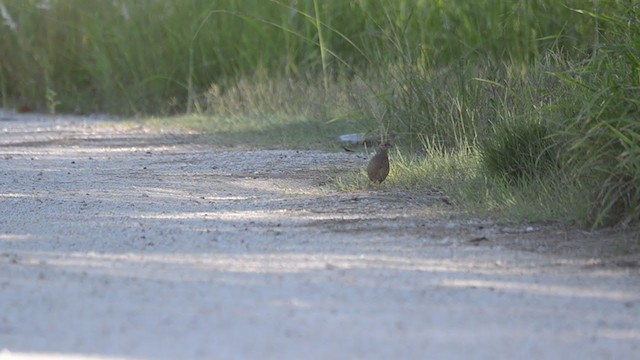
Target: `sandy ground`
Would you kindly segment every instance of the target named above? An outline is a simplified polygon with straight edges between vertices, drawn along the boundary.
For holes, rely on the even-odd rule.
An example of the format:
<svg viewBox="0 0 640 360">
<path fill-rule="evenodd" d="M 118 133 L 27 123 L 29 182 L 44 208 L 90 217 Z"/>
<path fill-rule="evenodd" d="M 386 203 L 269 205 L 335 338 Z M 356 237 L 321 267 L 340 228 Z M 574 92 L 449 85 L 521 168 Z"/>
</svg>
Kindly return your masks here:
<svg viewBox="0 0 640 360">
<path fill-rule="evenodd" d="M 329 174 L 366 164 L 363 154 L 222 148 L 214 138 L 122 126 L 116 121 L 92 118 L 48 117 L 0 112 L 0 359 L 80 358 L 173 359 L 438 359 L 631 359 L 640 357 L 640 280 L 638 238 L 631 234 L 611 231 L 598 233 L 540 225 L 507 226 L 480 220 L 460 220 L 442 210 L 438 196 L 412 195 L 393 190 L 340 193 L 325 186 Z"/>
</svg>

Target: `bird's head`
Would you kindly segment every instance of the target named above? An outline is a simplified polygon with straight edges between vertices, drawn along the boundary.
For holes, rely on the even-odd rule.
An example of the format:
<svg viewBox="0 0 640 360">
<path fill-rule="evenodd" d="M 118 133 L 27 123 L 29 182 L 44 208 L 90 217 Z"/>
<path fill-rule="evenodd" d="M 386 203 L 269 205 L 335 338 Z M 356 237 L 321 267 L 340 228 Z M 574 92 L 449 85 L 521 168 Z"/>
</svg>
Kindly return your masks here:
<svg viewBox="0 0 640 360">
<path fill-rule="evenodd" d="M 383 142 L 378 148 L 379 151 L 383 151 L 385 152 L 393 146 L 390 142 Z"/>
</svg>

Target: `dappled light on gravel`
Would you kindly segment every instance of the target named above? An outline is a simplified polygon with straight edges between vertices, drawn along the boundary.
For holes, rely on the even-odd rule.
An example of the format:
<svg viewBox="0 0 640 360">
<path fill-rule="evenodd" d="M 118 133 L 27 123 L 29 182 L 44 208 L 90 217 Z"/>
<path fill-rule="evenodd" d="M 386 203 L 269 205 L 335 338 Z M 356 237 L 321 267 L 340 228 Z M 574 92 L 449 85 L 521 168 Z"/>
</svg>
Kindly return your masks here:
<svg viewBox="0 0 640 360">
<path fill-rule="evenodd" d="M 58 358 L 64 359 L 301 358 L 421 358 L 433 354 L 446 358 L 630 358 L 640 351 L 640 274 L 632 253 L 611 251 L 627 240 L 613 233 L 595 233 L 540 225 L 498 224 L 482 219 L 461 219 L 434 197 L 406 193 L 393 188 L 341 193 L 326 186 L 329 172 L 346 172 L 365 167 L 367 158 L 361 154 L 287 150 L 230 149 L 191 135 L 161 133 L 142 128 L 128 129 L 117 122 L 30 115 L 20 121 L 6 121 L 0 146 L 0 360 L 5 353 L 19 359 Z"/>
</svg>

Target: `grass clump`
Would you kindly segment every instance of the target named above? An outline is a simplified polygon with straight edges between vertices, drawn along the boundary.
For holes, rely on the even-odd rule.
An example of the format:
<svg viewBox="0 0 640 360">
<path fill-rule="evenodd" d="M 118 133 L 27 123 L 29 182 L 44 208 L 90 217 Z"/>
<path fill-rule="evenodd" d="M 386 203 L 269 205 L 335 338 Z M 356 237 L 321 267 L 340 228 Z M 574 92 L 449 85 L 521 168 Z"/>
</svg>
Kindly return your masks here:
<svg viewBox="0 0 640 360">
<path fill-rule="evenodd" d="M 502 123 L 494 127 L 494 134 L 481 143 L 479 147 L 483 166 L 489 174 L 495 178 L 503 180 L 512 185 L 530 182 L 537 179 L 543 178 L 553 169 L 558 168 L 557 157 L 553 152 L 554 144 L 550 136 L 550 131 L 545 124 L 538 122 L 517 121 L 510 123 Z"/>
</svg>

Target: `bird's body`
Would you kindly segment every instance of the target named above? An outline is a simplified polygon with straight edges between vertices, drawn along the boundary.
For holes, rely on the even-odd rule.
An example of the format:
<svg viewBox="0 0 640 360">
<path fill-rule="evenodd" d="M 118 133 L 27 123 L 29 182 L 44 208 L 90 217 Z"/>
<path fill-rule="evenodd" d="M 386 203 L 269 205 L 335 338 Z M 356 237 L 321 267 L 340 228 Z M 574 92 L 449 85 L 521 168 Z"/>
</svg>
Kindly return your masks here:
<svg viewBox="0 0 640 360">
<path fill-rule="evenodd" d="M 388 149 L 392 146 L 388 143 L 383 143 L 378 149 L 375 155 L 371 159 L 368 164 L 367 168 L 367 172 L 369 179 L 373 182 L 380 183 L 384 181 L 388 175 L 390 170 L 388 154 Z"/>
</svg>

